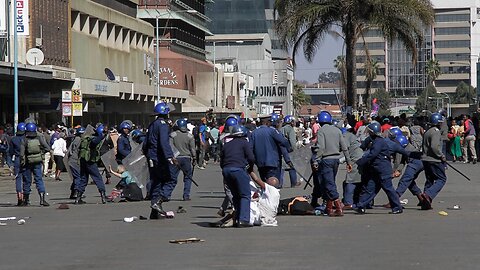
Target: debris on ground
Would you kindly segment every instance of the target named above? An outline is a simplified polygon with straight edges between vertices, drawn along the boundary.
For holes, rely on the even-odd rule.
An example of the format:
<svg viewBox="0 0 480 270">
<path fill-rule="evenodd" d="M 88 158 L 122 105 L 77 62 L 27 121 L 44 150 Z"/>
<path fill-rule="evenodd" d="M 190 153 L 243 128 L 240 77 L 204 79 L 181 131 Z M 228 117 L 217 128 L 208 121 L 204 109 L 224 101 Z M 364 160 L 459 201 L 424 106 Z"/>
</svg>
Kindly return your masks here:
<svg viewBox="0 0 480 270">
<path fill-rule="evenodd" d="M 19 219 L 17 222 L 18 225 L 24 225 L 26 223 L 25 219 Z"/>
<path fill-rule="evenodd" d="M 69 205 L 64 203 L 63 203 L 59 205 L 58 209 L 64 210 L 69 209 Z"/>
<path fill-rule="evenodd" d="M 448 213 L 444 211 L 439 211 L 438 214 L 442 216 L 448 216 Z"/>
<path fill-rule="evenodd" d="M 200 242 L 204 242 L 206 241 L 198 238 L 188 238 L 186 239 L 180 239 L 174 240 L 170 240 L 169 243 L 179 244 L 196 243 Z"/>
<path fill-rule="evenodd" d="M 176 212 L 179 213 L 186 213 L 187 212 L 185 208 L 182 207 L 184 206 L 179 206 Z"/>
<path fill-rule="evenodd" d="M 134 216 L 130 217 L 126 217 L 122 220 L 125 222 L 130 223 L 138 219 L 138 217 Z"/>
</svg>

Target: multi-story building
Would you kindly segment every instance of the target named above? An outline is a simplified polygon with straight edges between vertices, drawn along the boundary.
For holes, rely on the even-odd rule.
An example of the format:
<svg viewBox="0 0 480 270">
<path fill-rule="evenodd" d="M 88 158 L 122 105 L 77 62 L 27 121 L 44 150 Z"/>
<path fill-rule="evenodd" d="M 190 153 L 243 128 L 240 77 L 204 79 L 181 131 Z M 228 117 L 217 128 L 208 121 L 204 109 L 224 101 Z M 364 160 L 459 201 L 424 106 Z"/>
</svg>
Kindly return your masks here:
<svg viewBox="0 0 480 270">
<path fill-rule="evenodd" d="M 280 111 L 284 114 L 292 113 L 291 96 L 293 85 L 293 71 L 288 54 L 280 45 L 273 28 L 274 14 L 273 7 L 274 1 L 269 0 L 265 1 L 246 0 L 242 1 L 218 0 L 208 6 L 207 14 L 212 20 L 209 27 L 215 35 L 208 39 L 207 49 L 210 53 L 209 57 L 213 63 L 222 58 L 229 58 L 238 65 L 238 70 L 253 78 L 255 93 L 252 97 L 253 105 L 258 113 L 267 113 L 273 110 Z"/>
<path fill-rule="evenodd" d="M 424 41 L 419 46 L 417 53 L 418 57 L 415 66 L 412 62 L 411 55 L 400 42 L 396 41 L 390 43 L 385 41 L 380 32 L 374 28 L 369 30 L 364 35 L 366 40 L 361 39 L 357 45 L 357 87 L 359 95 L 364 93 L 366 79 L 364 65 L 366 55 L 364 47 L 368 48 L 372 59 L 378 61 L 379 72 L 372 86 L 373 89 L 384 88 L 391 92 L 394 97 L 415 97 L 422 93 L 428 83 L 426 71 L 426 65 L 429 60 L 438 59 L 442 73 L 434 83 L 438 92 L 453 93 L 458 85 L 462 81 L 477 87 L 477 64 L 480 51 L 480 27 L 477 23 L 480 19 L 480 1 L 474 0 L 461 0 L 457 1 L 443 0 L 432 0 L 435 10 L 435 22 L 433 26 L 424 30 Z"/>
</svg>

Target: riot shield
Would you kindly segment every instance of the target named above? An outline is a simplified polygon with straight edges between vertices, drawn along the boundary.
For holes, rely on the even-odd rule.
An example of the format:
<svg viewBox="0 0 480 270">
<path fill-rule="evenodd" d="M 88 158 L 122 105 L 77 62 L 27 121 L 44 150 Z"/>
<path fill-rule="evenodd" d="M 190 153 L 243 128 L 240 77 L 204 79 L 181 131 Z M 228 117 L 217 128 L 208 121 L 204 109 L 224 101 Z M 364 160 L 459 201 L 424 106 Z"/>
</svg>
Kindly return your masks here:
<svg viewBox="0 0 480 270">
<path fill-rule="evenodd" d="M 142 145 L 139 144 L 133 148 L 130 154 L 121 161 L 125 167 L 130 173 L 133 176 L 137 179 L 137 183 L 140 188 L 144 191 L 146 191 L 146 185 L 150 179 L 149 174 L 149 170 L 147 160 L 142 151 Z"/>
<path fill-rule="evenodd" d="M 111 166 L 113 170 L 116 170 L 118 165 L 116 161 L 115 153 L 115 149 L 111 149 L 101 156 L 101 160 L 106 170 L 109 170 L 109 166 Z M 114 177 L 117 179 L 119 178 L 112 174 L 112 177 Z"/>
</svg>

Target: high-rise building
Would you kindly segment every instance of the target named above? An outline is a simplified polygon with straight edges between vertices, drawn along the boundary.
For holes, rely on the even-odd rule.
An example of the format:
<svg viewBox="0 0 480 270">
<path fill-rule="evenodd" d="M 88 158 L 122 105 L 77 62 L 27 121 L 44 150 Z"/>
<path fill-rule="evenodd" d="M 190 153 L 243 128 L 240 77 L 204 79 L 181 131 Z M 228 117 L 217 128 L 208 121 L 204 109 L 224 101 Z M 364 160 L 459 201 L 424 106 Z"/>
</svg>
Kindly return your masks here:
<svg viewBox="0 0 480 270">
<path fill-rule="evenodd" d="M 427 62 L 432 59 L 438 60 L 441 68 L 441 75 L 436 79 L 435 84 L 438 92 L 453 93 L 461 81 L 476 87 L 477 85 L 477 64 L 480 51 L 480 3 L 474 0 L 461 0 L 457 1 L 445 0 L 432 0 L 435 11 L 435 22 L 433 26 L 424 30 L 424 39 L 417 52 L 417 62 L 413 64 L 411 55 L 400 42 L 396 41 L 390 43 L 385 41 L 379 30 L 371 29 L 364 34 L 366 40 L 361 39 L 357 45 L 357 85 L 358 93 L 362 94 L 365 89 L 365 70 L 364 64 L 366 56 L 364 46 L 368 48 L 372 59 L 378 61 L 379 72 L 372 86 L 373 89 L 384 88 L 391 92 L 396 97 L 415 97 L 422 93 L 428 82 L 425 66 Z"/>
</svg>

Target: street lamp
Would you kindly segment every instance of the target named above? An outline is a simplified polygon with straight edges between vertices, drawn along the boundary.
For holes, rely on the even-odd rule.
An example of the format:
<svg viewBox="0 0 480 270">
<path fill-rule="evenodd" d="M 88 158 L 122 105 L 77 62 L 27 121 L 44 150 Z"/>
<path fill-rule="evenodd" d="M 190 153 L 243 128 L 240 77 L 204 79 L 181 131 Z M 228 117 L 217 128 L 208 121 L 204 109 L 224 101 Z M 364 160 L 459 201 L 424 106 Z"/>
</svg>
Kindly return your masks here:
<svg viewBox="0 0 480 270">
<path fill-rule="evenodd" d="M 169 15 L 167 19 L 167 23 L 171 16 L 171 13 L 169 9 L 167 9 L 167 12 L 162 14 L 157 11 L 156 20 L 156 29 L 155 33 L 156 37 L 156 84 L 157 100 L 157 104 L 160 103 L 161 98 L 160 91 L 160 62 L 159 41 L 159 17 L 165 15 Z M 189 9 L 191 10 L 187 10 L 175 11 L 175 13 L 182 13 L 197 14 L 198 12 L 197 10 Z"/>
<path fill-rule="evenodd" d="M 447 108 L 447 112 L 449 118 L 451 115 L 451 100 L 450 96 L 446 93 L 444 92 L 440 92 L 440 93 L 445 95 L 448 99 Z"/>
</svg>

